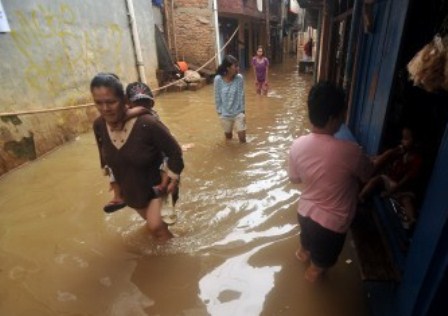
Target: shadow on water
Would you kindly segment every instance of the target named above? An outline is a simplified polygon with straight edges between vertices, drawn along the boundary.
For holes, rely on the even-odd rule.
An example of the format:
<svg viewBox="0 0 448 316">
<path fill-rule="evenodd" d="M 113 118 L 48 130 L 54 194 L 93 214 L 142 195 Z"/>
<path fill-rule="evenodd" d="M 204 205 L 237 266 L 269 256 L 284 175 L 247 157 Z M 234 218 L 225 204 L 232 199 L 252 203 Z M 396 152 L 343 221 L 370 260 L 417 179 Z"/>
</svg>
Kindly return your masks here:
<svg viewBox="0 0 448 316">
<path fill-rule="evenodd" d="M 225 141 L 213 106 L 213 87 L 209 85 L 196 92 L 189 91 L 158 95 L 155 108 L 180 143 L 192 145 L 184 154 L 186 166 L 181 185 L 181 196 L 177 208 L 179 220 L 171 229 L 177 237 L 164 247 L 153 244 L 137 214 L 128 208 L 108 216 L 102 212 L 102 206 L 110 197 L 107 186 L 107 179 L 101 176 L 96 147 L 92 133 L 79 136 L 78 140 L 39 160 L 7 175 L 0 182 L 0 315 L 7 315 L 321 315 L 362 315 L 363 308 L 356 264 L 346 264 L 347 259 L 355 260 L 350 247 L 346 247 L 338 265 L 330 272 L 330 281 L 326 286 L 315 288 L 307 286 L 303 280 L 304 267 L 294 258 L 298 235 L 295 212 L 299 193 L 288 181 L 285 166 L 286 156 L 293 138 L 308 131 L 305 100 L 312 78 L 299 76 L 293 62 L 272 67 L 270 75 L 271 90 L 268 97 L 255 96 L 251 74 L 247 73 L 246 92 L 248 143 L 241 145 L 236 140 Z"/>
</svg>

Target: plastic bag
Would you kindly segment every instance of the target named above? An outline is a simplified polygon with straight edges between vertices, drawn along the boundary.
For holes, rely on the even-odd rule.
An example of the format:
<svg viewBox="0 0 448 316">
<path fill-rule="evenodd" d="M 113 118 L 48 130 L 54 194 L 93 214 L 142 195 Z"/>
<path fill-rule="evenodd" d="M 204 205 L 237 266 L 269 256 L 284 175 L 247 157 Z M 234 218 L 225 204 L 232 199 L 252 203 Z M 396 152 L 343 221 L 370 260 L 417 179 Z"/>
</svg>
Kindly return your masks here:
<svg viewBox="0 0 448 316">
<path fill-rule="evenodd" d="M 411 79 L 415 86 L 419 86 L 429 92 L 433 92 L 441 89 L 448 90 L 448 37 L 441 38 L 439 35 L 436 35 L 433 40 L 422 48 L 413 58 L 408 64 L 407 67 Z"/>
</svg>

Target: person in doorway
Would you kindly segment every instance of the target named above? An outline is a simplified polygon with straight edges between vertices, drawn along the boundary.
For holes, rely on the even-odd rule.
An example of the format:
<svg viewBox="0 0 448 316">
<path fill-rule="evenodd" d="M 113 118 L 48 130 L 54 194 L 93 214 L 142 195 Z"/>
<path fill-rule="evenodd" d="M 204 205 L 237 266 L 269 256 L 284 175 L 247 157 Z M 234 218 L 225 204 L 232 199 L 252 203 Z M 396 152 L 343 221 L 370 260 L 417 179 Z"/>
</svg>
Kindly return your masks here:
<svg viewBox="0 0 448 316">
<path fill-rule="evenodd" d="M 151 188 L 161 183 L 160 167 L 165 155 L 168 159 L 167 163 L 169 168 L 167 171 L 172 189 L 176 187 L 184 166 L 181 147 L 164 125 L 151 115 L 145 114 L 127 120 L 127 111 L 125 94 L 122 83 L 116 75 L 109 73 L 99 73 L 91 80 L 90 89 L 95 104 L 101 116 L 95 120 L 93 127 L 96 140 L 99 148 L 101 163 L 110 167 L 113 171 L 115 179 L 121 190 L 124 202 L 130 207 L 135 209 L 146 222 L 147 227 L 156 242 L 164 242 L 173 237 L 161 215 L 162 201 Z"/>
<path fill-rule="evenodd" d="M 227 140 L 232 139 L 234 127 L 236 129 L 238 137 L 240 143 L 245 143 L 246 141 L 245 103 L 244 82 L 243 76 L 239 72 L 238 60 L 231 55 L 226 55 L 221 64 L 217 70 L 217 74 L 214 79 L 214 90 L 216 110 L 218 114 Z"/>
<path fill-rule="evenodd" d="M 383 156 L 382 171 L 381 173 L 371 178 L 364 186 L 359 195 L 360 202 L 364 202 L 366 198 L 370 197 L 375 191 L 380 190 L 382 197 L 389 197 L 397 201 L 399 206 L 403 208 L 405 212 L 403 220 L 407 221 L 405 224 L 410 226 L 416 221 L 416 208 L 415 206 L 417 182 L 421 173 L 423 159 L 420 153 L 417 149 L 415 137 L 415 132 L 410 127 L 403 127 L 401 142 L 397 147 L 386 150 L 382 155 Z"/>
<path fill-rule="evenodd" d="M 355 142 L 337 139 L 333 136 L 339 129 L 344 119 L 346 111 L 344 92 L 329 82 L 320 82 L 313 86 L 309 92 L 308 101 L 309 119 L 312 125 L 311 133 L 300 137 L 293 142 L 290 150 L 288 172 L 291 182 L 303 185 L 298 210 L 298 221 L 301 229 L 300 240 L 300 246 L 296 253 L 296 257 L 303 262 L 309 264 L 305 273 L 305 279 L 312 283 L 320 280 L 326 271 L 335 264 L 342 249 L 347 232 L 355 214 L 360 180 L 365 181 L 370 177 L 374 170 L 374 164 L 363 152 L 361 148 Z"/>
<path fill-rule="evenodd" d="M 310 37 L 304 46 L 304 60 L 309 61 L 313 60 L 312 59 L 313 44 L 313 40 L 312 37 Z"/>
<path fill-rule="evenodd" d="M 126 96 L 128 108 L 126 112 L 126 119 L 128 120 L 144 114 L 148 114 L 154 117 L 158 120 L 160 120 L 159 114 L 153 109 L 155 103 L 153 94 L 149 86 L 141 82 L 132 82 L 126 88 Z M 103 208 L 106 213 L 110 213 L 118 210 L 126 206 L 126 205 L 121 194 L 121 190 L 113 174 L 113 170 L 107 165 L 106 173 L 109 177 L 111 190 L 113 193 L 113 199 L 107 204 Z M 153 188 L 157 196 L 162 196 L 166 194 L 169 184 L 169 178 L 166 172 L 162 171 L 167 169 L 166 160 L 161 167 L 161 176 L 162 180 L 161 183 Z M 175 193 L 178 195 L 177 189 Z"/>
<path fill-rule="evenodd" d="M 257 94 L 267 95 L 268 89 L 268 78 L 269 62 L 268 58 L 264 56 L 264 51 L 262 46 L 258 46 L 256 55 L 252 59 L 252 65 L 254 70 L 255 84 Z"/>
</svg>

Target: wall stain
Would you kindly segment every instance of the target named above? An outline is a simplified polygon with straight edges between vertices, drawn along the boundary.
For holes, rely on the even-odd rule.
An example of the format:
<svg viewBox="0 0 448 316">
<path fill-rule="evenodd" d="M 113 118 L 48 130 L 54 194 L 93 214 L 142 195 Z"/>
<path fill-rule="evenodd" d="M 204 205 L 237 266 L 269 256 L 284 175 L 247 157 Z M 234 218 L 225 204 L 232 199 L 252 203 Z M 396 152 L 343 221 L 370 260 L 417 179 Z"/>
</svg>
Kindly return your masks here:
<svg viewBox="0 0 448 316">
<path fill-rule="evenodd" d="M 4 144 L 4 150 L 13 154 L 18 158 L 21 158 L 29 160 L 35 160 L 37 157 L 34 140 L 33 134 L 31 133 L 30 132 L 31 136 L 29 137 L 24 137 L 19 141 L 9 141 Z"/>
<path fill-rule="evenodd" d="M 74 73 L 90 74 L 97 72 L 96 67 L 100 60 L 106 56 L 112 56 L 120 61 L 124 35 L 122 28 L 114 23 L 107 23 L 99 29 L 82 30 L 76 25 L 82 25 L 75 12 L 68 4 L 60 4 L 56 11 L 41 5 L 30 11 L 15 11 L 19 26 L 10 33 L 17 50 L 26 58 L 27 64 L 24 70 L 25 81 L 34 89 L 50 91 L 57 98 L 63 90 L 73 88 L 72 80 L 66 80 L 67 77 L 72 77 Z M 123 64 L 116 63 L 116 69 L 111 69 L 119 74 Z M 49 52 L 47 54 L 35 54 L 37 48 Z M 104 45 L 107 43 L 114 43 L 114 45 Z M 47 47 L 52 48 L 48 51 Z"/>
<path fill-rule="evenodd" d="M 14 125 L 19 125 L 23 123 L 17 115 L 9 115 L 7 116 L 2 116 L 0 117 L 2 122 L 7 123 L 12 123 Z"/>
</svg>

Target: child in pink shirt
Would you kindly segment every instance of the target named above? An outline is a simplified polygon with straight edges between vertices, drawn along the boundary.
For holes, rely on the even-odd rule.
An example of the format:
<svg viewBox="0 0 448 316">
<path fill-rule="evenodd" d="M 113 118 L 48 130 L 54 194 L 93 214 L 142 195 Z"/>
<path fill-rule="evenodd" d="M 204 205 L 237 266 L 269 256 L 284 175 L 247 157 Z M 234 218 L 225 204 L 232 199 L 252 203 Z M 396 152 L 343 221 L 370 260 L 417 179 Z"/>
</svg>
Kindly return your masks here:
<svg viewBox="0 0 448 316">
<path fill-rule="evenodd" d="M 298 220 L 301 228 L 300 241 L 300 247 L 296 254 L 299 260 L 310 264 L 305 273 L 305 279 L 310 282 L 314 282 L 320 279 L 326 270 L 335 264 L 342 249 L 347 232 L 355 214 L 360 181 L 367 181 L 373 172 L 373 163 L 362 151 L 361 147 L 354 142 L 337 139 L 333 136 L 338 130 L 344 120 L 346 111 L 344 92 L 331 83 L 321 82 L 311 88 L 308 98 L 308 106 L 309 118 L 312 124 L 311 133 L 300 137 L 294 141 L 291 147 L 289 157 L 289 176 L 292 183 L 303 184 L 298 209 Z"/>
</svg>

